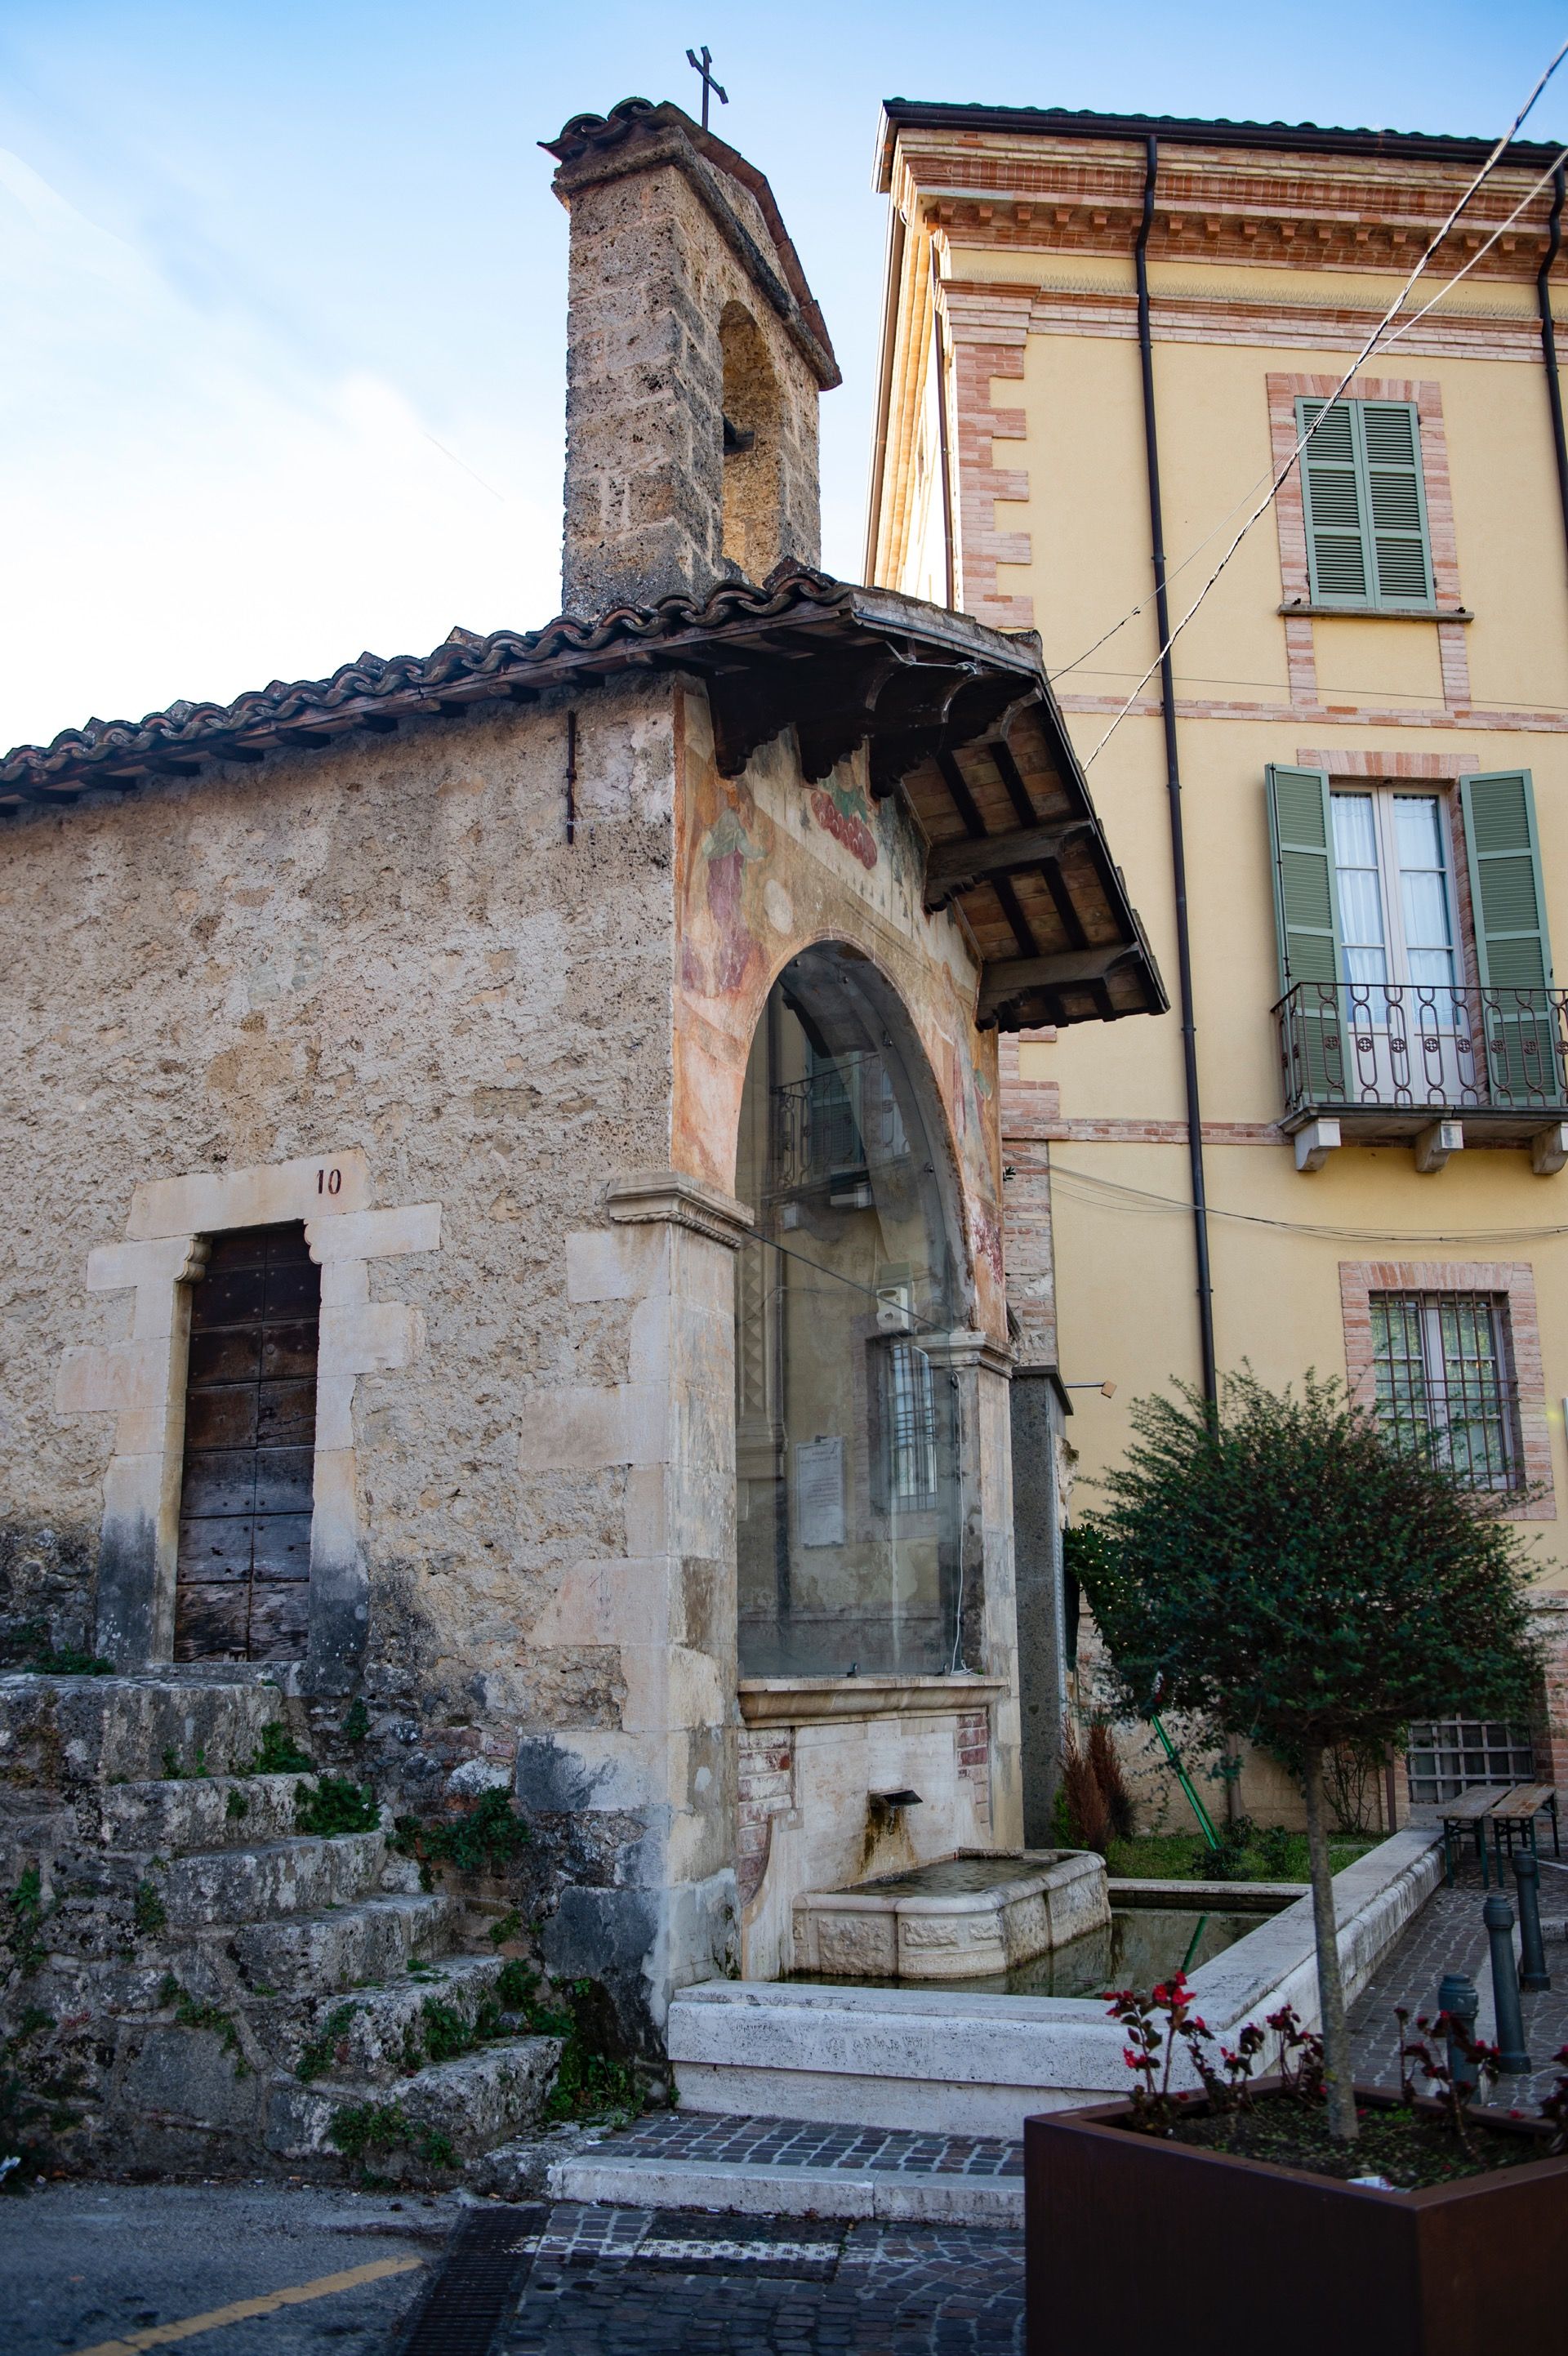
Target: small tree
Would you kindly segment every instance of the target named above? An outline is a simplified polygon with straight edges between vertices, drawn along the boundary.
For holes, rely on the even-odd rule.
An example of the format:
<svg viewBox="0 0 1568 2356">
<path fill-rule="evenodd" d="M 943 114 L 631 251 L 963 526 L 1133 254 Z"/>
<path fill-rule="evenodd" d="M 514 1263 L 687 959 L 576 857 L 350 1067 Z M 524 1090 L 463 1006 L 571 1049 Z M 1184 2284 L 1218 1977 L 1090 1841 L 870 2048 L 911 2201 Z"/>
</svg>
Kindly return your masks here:
<svg viewBox="0 0 1568 2356">
<path fill-rule="evenodd" d="M 1471 1493 L 1432 1454 L 1394 1446 L 1373 1412 L 1348 1403 L 1340 1386 L 1307 1376 L 1300 1392 L 1271 1393 L 1248 1373 L 1227 1379 L 1218 1409 L 1189 1388 L 1134 1404 L 1134 1444 L 1102 1484 L 1110 1504 L 1090 1518 L 1095 1540 L 1082 1554 L 1088 1596 L 1128 1701 L 1143 1716 L 1160 1707 L 1199 1715 L 1217 1737 L 1240 1735 L 1272 1749 L 1298 1774 L 1305 1800 L 1331 2133 L 1348 2141 L 1357 2134 L 1343 1982 L 1339 1967 L 1325 1808 L 1325 1753 L 1346 1742 L 1401 1742 L 1412 1718 L 1521 1715 L 1538 1664 L 1527 1629 L 1527 1569 L 1490 1494 Z"/>
</svg>

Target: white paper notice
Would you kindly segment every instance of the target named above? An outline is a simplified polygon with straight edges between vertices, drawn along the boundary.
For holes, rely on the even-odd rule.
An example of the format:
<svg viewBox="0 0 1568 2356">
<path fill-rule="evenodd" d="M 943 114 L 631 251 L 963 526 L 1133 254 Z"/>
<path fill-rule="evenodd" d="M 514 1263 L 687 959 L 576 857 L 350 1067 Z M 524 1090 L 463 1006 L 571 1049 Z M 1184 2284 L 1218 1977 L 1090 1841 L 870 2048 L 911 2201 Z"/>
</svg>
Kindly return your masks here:
<svg viewBox="0 0 1568 2356">
<path fill-rule="evenodd" d="M 845 1539 L 843 1489 L 843 1442 L 841 1437 L 829 1437 L 798 1444 L 795 1451 L 798 1536 L 800 1546 L 810 1547 L 842 1546 Z"/>
</svg>

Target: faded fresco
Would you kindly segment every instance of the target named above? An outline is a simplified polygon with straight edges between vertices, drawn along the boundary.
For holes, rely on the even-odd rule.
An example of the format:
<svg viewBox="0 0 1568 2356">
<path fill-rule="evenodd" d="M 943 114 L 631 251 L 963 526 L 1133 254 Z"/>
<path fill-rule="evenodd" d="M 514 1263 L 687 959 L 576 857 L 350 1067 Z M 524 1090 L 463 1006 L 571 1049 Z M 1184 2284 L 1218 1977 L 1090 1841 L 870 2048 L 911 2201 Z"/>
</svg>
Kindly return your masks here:
<svg viewBox="0 0 1568 2356">
<path fill-rule="evenodd" d="M 961 1194 L 975 1326 L 1004 1340 L 995 1033 L 974 1030 L 975 971 L 956 918 L 927 916 L 922 905 L 923 846 L 897 798 L 874 803 L 866 789 L 864 753 L 844 761 L 822 786 L 803 785 L 788 735 L 760 749 L 739 779 L 723 779 L 714 764 L 707 706 L 698 695 L 678 694 L 676 720 L 677 958 L 671 1141 L 674 1166 L 733 1192 L 740 1103 L 753 1035 L 772 980 L 798 951 L 817 940 L 843 939 L 871 958 L 897 991 L 914 1024 L 940 1102 Z"/>
</svg>

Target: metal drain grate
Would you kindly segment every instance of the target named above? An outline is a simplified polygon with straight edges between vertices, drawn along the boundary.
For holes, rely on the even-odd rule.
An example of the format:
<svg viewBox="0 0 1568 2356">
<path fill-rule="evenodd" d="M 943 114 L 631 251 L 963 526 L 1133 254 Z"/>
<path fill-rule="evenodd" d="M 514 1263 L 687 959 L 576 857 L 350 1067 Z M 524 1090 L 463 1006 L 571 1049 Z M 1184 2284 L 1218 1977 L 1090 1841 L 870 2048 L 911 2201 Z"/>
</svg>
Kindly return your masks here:
<svg viewBox="0 0 1568 2356">
<path fill-rule="evenodd" d="M 456 2227 L 445 2258 L 396 2346 L 396 2356 L 487 2356 L 497 2330 L 521 2291 L 549 2211 L 541 2205 L 474 2211 Z"/>
</svg>

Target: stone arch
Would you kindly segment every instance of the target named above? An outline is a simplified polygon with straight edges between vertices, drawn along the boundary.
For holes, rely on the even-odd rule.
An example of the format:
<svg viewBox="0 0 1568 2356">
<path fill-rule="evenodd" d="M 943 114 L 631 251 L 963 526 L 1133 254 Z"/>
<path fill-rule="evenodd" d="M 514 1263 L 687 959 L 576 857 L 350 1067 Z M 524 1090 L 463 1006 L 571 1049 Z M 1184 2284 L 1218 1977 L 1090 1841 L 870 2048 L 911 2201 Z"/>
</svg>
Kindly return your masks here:
<svg viewBox="0 0 1568 2356">
<path fill-rule="evenodd" d="M 723 498 L 722 543 L 724 558 L 751 580 L 761 582 L 781 559 L 785 538 L 783 485 L 783 392 L 762 336 L 751 314 L 737 301 L 729 302 L 720 316 L 719 335 L 723 369 Z"/>
<path fill-rule="evenodd" d="M 757 1219 L 736 1269 L 739 1661 L 743 1676 L 946 1673 L 957 1657 L 961 1509 L 957 1406 L 950 1367 L 953 1336 L 968 1323 L 971 1273 L 940 1093 L 909 1015 L 890 980 L 864 952 L 832 938 L 794 952 L 768 991 L 755 1032 L 740 1107 L 736 1188 Z"/>
</svg>

